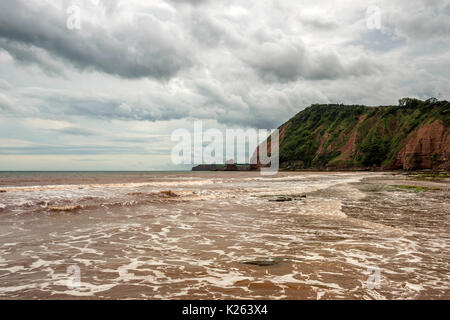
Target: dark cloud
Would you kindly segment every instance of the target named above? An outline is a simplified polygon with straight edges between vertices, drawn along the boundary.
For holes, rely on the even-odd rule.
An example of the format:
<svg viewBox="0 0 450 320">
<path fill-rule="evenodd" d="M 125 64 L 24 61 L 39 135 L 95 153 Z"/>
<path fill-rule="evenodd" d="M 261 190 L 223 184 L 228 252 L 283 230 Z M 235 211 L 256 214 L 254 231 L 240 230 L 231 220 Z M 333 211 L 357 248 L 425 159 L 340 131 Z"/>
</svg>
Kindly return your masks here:
<svg viewBox="0 0 450 320">
<path fill-rule="evenodd" d="M 330 80 L 349 77 L 350 76 L 360 76 L 369 75 L 377 71 L 377 65 L 368 59 L 362 57 L 356 61 L 349 59 L 344 63 L 342 58 L 335 52 L 331 50 L 310 50 L 302 43 L 265 43 L 243 59 L 261 75 L 264 80 L 275 82 L 284 82 L 295 81 L 299 79 L 314 80 Z"/>
<path fill-rule="evenodd" d="M 48 69 L 48 64 L 38 61 L 37 57 L 33 52 L 37 48 L 41 49 L 68 62 L 75 67 L 84 70 L 91 69 L 127 78 L 140 78 L 147 77 L 159 79 L 167 79 L 173 77 L 178 71 L 192 64 L 193 55 L 189 53 L 189 46 L 177 29 L 166 25 L 151 16 L 138 16 L 133 23 L 124 23 L 118 26 L 107 29 L 83 20 L 82 30 L 69 30 L 66 26 L 67 13 L 55 10 L 52 6 L 38 6 L 28 1 L 16 0 L 1 0 L 0 5 L 0 38 L 9 42 L 3 41 L 0 45 L 19 61 L 39 63 L 43 65 L 44 69 Z M 29 50 L 30 54 L 25 54 L 25 47 Z"/>
<path fill-rule="evenodd" d="M 222 43 L 227 36 L 227 32 L 223 27 L 216 23 L 209 17 L 201 14 L 197 14 L 193 13 L 190 28 L 191 32 L 196 39 L 202 44 L 207 46 L 214 47 Z"/>
<path fill-rule="evenodd" d="M 39 67 L 44 70 L 47 74 L 52 75 L 63 75 L 64 71 L 61 64 L 56 63 L 45 51 L 39 48 L 35 47 L 31 47 L 25 44 L 15 42 L 3 39 L 0 39 L 0 49 L 2 49 L 9 53 L 17 62 L 22 63 L 26 65 L 33 65 Z"/>
<path fill-rule="evenodd" d="M 300 20 L 303 25 L 307 27 L 311 27 L 315 29 L 326 31 L 331 31 L 336 29 L 340 26 L 334 21 L 328 20 L 323 18 L 319 16 L 301 16 L 299 20 Z"/>
<path fill-rule="evenodd" d="M 449 40 L 450 36 L 450 19 L 445 15 L 440 15 L 432 16 L 425 14 L 422 14 L 407 18 L 403 17 L 397 21 L 399 32 L 405 34 L 409 38 L 413 40 L 428 40 L 437 38 L 441 39 L 445 39 Z"/>
</svg>

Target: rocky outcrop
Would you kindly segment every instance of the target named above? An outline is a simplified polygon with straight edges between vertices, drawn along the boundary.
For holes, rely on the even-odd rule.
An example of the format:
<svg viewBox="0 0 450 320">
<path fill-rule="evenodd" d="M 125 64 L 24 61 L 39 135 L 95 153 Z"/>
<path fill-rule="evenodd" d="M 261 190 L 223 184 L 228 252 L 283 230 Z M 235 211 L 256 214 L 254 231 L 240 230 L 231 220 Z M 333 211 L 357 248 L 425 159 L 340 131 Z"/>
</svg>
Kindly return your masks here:
<svg viewBox="0 0 450 320">
<path fill-rule="evenodd" d="M 242 164 L 229 163 L 225 164 L 204 164 L 198 165 L 192 168 L 192 171 L 255 171 L 260 169 L 259 166 L 250 164 Z"/>
<path fill-rule="evenodd" d="M 439 167 L 443 169 L 449 169 L 450 147 L 450 136 L 448 126 L 447 128 L 439 118 L 433 122 L 422 126 L 417 130 L 410 134 L 407 139 L 405 145 L 397 155 L 391 168 L 410 170 L 415 169 L 429 169 Z"/>
<path fill-rule="evenodd" d="M 222 171 L 224 170 L 224 166 L 213 164 L 201 164 L 192 168 L 192 171 Z"/>
</svg>

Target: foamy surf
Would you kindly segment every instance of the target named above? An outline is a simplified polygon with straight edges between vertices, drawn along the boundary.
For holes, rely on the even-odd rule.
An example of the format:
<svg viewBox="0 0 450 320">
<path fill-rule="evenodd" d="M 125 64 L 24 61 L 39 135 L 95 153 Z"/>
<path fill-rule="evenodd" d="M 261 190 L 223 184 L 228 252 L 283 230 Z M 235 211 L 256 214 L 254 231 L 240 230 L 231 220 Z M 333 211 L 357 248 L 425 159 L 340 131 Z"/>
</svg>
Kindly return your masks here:
<svg viewBox="0 0 450 320">
<path fill-rule="evenodd" d="M 449 206 L 445 204 L 446 191 L 431 191 L 424 197 L 419 194 L 398 191 L 380 192 L 359 185 L 382 183 L 387 174 L 359 173 L 281 173 L 276 177 L 262 178 L 256 173 L 220 173 L 151 175 L 135 177 L 87 176 L 82 179 L 99 182 L 57 185 L 50 176 L 39 185 L 8 186 L 0 198 L 0 298 L 74 298 L 79 297 L 109 299 L 125 298 L 252 299 L 302 299 L 359 298 L 363 299 L 430 298 L 449 297 L 449 274 L 446 267 L 450 260 Z M 72 265 L 80 268 L 81 280 L 78 288 L 67 288 L 68 270 Z M 367 288 L 368 268 L 379 268 L 381 282 L 378 290 Z"/>
</svg>

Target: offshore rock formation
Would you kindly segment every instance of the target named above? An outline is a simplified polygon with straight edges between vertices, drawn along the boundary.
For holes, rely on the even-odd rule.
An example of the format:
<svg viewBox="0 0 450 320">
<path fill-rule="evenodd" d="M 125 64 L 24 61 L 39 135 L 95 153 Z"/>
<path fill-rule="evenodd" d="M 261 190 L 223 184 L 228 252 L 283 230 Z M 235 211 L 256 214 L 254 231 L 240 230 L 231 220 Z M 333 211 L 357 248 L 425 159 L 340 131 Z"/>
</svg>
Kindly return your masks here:
<svg viewBox="0 0 450 320">
<path fill-rule="evenodd" d="M 229 163 L 225 164 L 201 164 L 193 167 L 191 171 L 250 171 L 259 170 L 259 168 L 257 165 L 247 164 L 242 164 Z"/>
<path fill-rule="evenodd" d="M 446 101 L 439 101 L 433 98 L 423 101 L 417 99 L 405 98 L 400 100 L 398 106 L 390 106 L 370 107 L 358 105 L 314 105 L 302 111 L 280 127 L 280 167 L 287 170 L 308 169 L 374 169 L 372 168 L 413 170 L 420 169 L 439 169 L 446 170 L 450 169 L 450 103 Z"/>
</svg>

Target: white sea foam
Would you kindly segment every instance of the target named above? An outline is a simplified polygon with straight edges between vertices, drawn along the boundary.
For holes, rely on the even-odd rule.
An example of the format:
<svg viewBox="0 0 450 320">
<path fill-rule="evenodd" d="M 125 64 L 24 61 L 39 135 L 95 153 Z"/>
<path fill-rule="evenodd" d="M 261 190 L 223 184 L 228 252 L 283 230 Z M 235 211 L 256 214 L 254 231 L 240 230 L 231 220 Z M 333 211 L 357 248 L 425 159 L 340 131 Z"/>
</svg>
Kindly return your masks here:
<svg viewBox="0 0 450 320">
<path fill-rule="evenodd" d="M 28 291 L 42 298 L 58 295 L 117 298 L 251 298 L 327 298 L 363 298 L 370 299 L 427 297 L 443 297 L 448 291 L 449 282 L 444 271 L 448 260 L 448 228 L 439 215 L 446 207 L 420 205 L 410 213 L 411 203 L 423 201 L 420 195 L 399 193 L 371 194 L 359 191 L 351 184 L 375 175 L 368 173 L 335 173 L 331 174 L 291 173 L 271 178 L 253 176 L 241 178 L 223 173 L 215 173 L 204 180 L 195 176 L 178 179 L 169 175 L 163 177 L 164 181 L 56 186 L 18 187 L 2 194 L 2 203 L 8 208 L 16 204 L 15 212 L 48 212 L 49 208 L 81 204 L 80 214 L 60 213 L 19 216 L 1 215 L 0 252 L 0 271 L 8 281 L 0 290 L 1 297 L 28 297 Z M 77 264 L 81 269 L 81 287 L 76 290 L 65 289 L 67 281 L 65 265 Z M 382 282 L 380 290 L 365 290 L 368 266 L 380 266 Z M 301 197 L 283 202 L 270 201 L 270 197 L 295 195 L 306 194 L 306 198 Z M 277 261 L 281 262 L 267 267 L 242 263 L 248 261 Z M 126 291 L 126 296 L 121 295 L 120 285 L 131 285 L 136 289 Z M 377 197 L 383 201 L 372 201 L 370 197 Z M 159 192 L 171 190 L 164 195 Z"/>
</svg>

